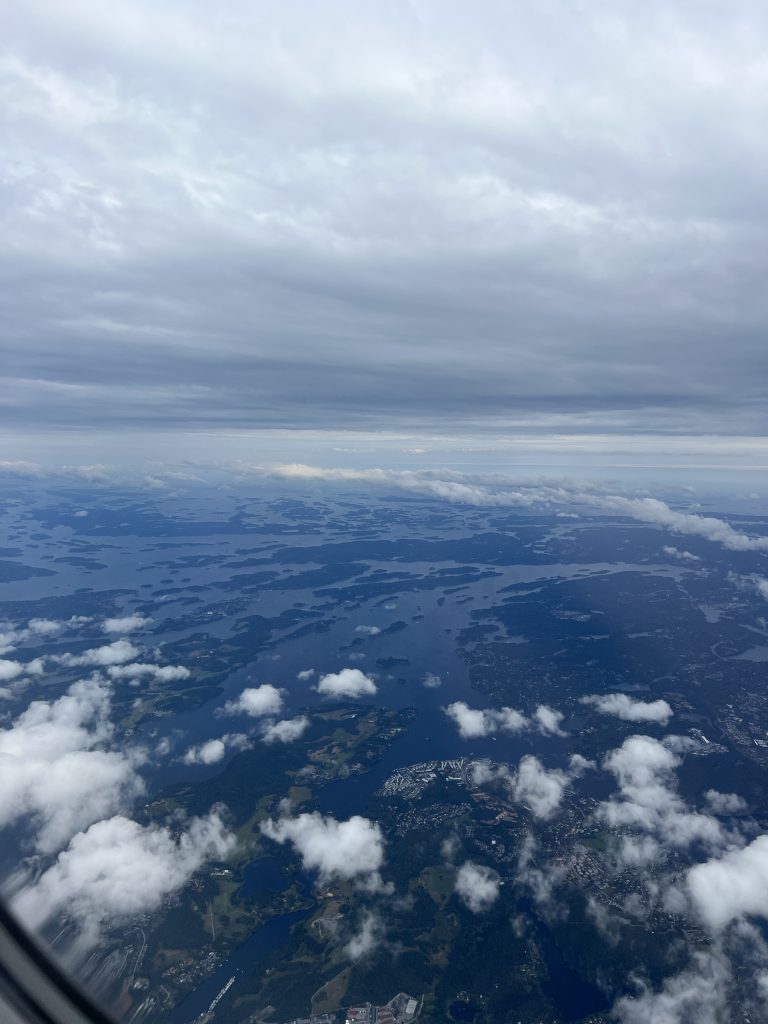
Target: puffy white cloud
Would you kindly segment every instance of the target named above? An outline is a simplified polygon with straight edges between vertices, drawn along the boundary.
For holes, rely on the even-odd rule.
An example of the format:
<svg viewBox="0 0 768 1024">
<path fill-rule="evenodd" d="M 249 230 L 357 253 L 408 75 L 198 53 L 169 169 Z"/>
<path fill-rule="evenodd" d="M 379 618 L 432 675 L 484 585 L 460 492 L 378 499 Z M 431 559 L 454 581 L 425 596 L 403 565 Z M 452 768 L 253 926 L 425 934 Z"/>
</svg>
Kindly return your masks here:
<svg viewBox="0 0 768 1024">
<path fill-rule="evenodd" d="M 555 889 L 562 881 L 567 873 L 567 868 L 564 864 L 552 863 L 537 866 L 538 849 L 535 837 L 528 832 L 524 837 L 518 852 L 517 868 L 515 877 L 517 882 L 528 887 L 535 902 L 543 911 L 550 912 L 556 907 L 553 895 Z"/>
<path fill-rule="evenodd" d="M 613 946 L 617 945 L 620 937 L 621 926 L 626 920 L 615 914 L 606 906 L 590 895 L 587 899 L 586 908 L 587 916 L 592 919 L 598 932 L 604 940 Z"/>
<path fill-rule="evenodd" d="M 628 498 L 620 496 L 604 496 L 601 501 L 604 508 L 624 513 L 639 521 L 658 525 L 680 534 L 698 536 L 718 544 L 729 550 L 738 551 L 768 551 L 768 537 L 753 537 L 735 529 L 723 520 L 674 510 L 661 500 L 652 498 Z"/>
<path fill-rule="evenodd" d="M 498 731 L 518 733 L 527 728 L 529 724 L 527 720 L 520 712 L 508 707 L 504 707 L 499 710 L 491 709 L 472 709 L 463 701 L 457 701 L 447 706 L 444 710 L 445 714 L 454 721 L 462 738 L 466 739 L 483 737 Z"/>
<path fill-rule="evenodd" d="M 462 738 L 466 739 L 486 736 L 490 732 L 495 730 L 496 726 L 491 717 L 485 711 L 471 708 L 463 701 L 456 701 L 444 709 L 446 715 L 454 721 Z"/>
<path fill-rule="evenodd" d="M 552 736 L 564 736 L 567 734 L 561 729 L 561 724 L 564 714 L 546 705 L 539 705 L 534 712 L 534 717 L 537 723 L 539 730 L 543 735 Z"/>
<path fill-rule="evenodd" d="M 483 760 L 474 763 L 471 768 L 470 776 L 472 784 L 476 786 L 482 786 L 492 782 L 501 781 L 507 784 L 511 787 L 515 777 L 514 771 L 507 764 L 494 765 L 490 760 Z"/>
<path fill-rule="evenodd" d="M 661 853 L 660 845 L 652 836 L 642 835 L 629 835 L 622 837 L 618 856 L 621 863 L 629 867 L 638 868 L 645 867 L 657 861 Z"/>
<path fill-rule="evenodd" d="M 589 695 L 581 698 L 581 703 L 593 705 L 600 714 L 613 715 L 625 721 L 638 721 L 657 722 L 665 726 L 674 712 L 666 700 L 660 699 L 650 702 L 646 702 L 635 700 L 623 693 L 613 693 L 601 695 Z"/>
<path fill-rule="evenodd" d="M 428 689 L 434 689 L 439 688 L 442 684 L 442 679 L 439 675 L 432 673 L 427 673 L 422 680 L 422 685 Z"/>
<path fill-rule="evenodd" d="M 5 626 L 0 634 L 0 656 L 2 656 L 13 652 L 17 642 L 18 633 L 15 631 Z"/>
<path fill-rule="evenodd" d="M 577 753 L 569 756 L 569 767 L 572 777 L 577 778 L 584 774 L 585 771 L 597 767 L 594 762 Z"/>
<path fill-rule="evenodd" d="M 159 757 L 164 757 L 168 755 L 172 748 L 172 742 L 169 736 L 165 736 L 159 740 L 155 748 L 155 754 Z"/>
<path fill-rule="evenodd" d="M 261 733 L 261 739 L 268 743 L 278 742 L 287 743 L 293 742 L 301 737 L 309 726 L 311 722 L 307 716 L 298 716 L 292 719 L 265 723 Z"/>
<path fill-rule="evenodd" d="M 370 953 L 381 944 L 383 932 L 383 924 L 379 916 L 368 911 L 363 918 L 360 929 L 349 941 L 343 949 L 351 960 L 356 962 Z"/>
<path fill-rule="evenodd" d="M 375 694 L 378 690 L 374 681 L 360 670 L 353 668 L 344 668 L 340 672 L 327 674 L 321 677 L 317 686 L 318 693 L 330 697 L 356 697 Z"/>
<path fill-rule="evenodd" d="M 102 681 L 94 679 L 74 684 L 65 695 L 53 702 L 35 701 L 16 719 L 11 728 L 0 731 L 0 827 L 30 816 L 37 830 L 35 844 L 38 850 L 50 853 L 62 847 L 72 835 L 99 819 L 123 809 L 143 790 L 143 784 L 136 772 L 138 756 L 130 752 L 106 749 L 112 738 L 112 728 L 109 720 L 110 692 Z"/>
<path fill-rule="evenodd" d="M 78 627 L 91 621 L 90 617 L 84 616 L 73 616 L 66 620 L 54 620 L 43 618 L 32 618 L 25 627 L 4 622 L 0 634 L 0 655 L 10 652 L 19 644 L 31 639 L 39 642 L 43 639 L 57 634 L 67 627 Z"/>
<path fill-rule="evenodd" d="M 220 738 L 215 738 L 188 749 L 183 756 L 184 763 L 188 765 L 199 764 L 209 765 L 218 762 L 224 758 L 226 751 L 226 746 L 224 740 Z"/>
<path fill-rule="evenodd" d="M 636 735 L 627 738 L 621 746 L 607 755 L 602 765 L 615 776 L 619 787 L 619 794 L 604 802 L 598 808 L 597 814 L 614 827 L 627 827 L 647 833 L 664 846 L 682 848 L 699 841 L 712 849 L 722 848 L 727 837 L 718 821 L 709 815 L 689 810 L 677 791 L 677 783 L 674 771 L 681 762 L 679 757 L 664 744 L 648 736 Z"/>
<path fill-rule="evenodd" d="M 70 653 L 55 656 L 52 660 L 67 667 L 106 667 L 114 665 L 120 665 L 133 660 L 140 654 L 140 650 L 127 640 L 121 639 L 110 644 L 88 650 L 78 656 Z"/>
<path fill-rule="evenodd" d="M 27 628 L 30 634 L 34 635 L 43 636 L 54 635 L 61 631 L 65 624 L 59 621 L 42 618 L 34 618 L 28 622 Z"/>
<path fill-rule="evenodd" d="M 493 721 L 485 711 L 471 708 L 463 701 L 457 701 L 445 708 L 445 714 L 455 722 L 462 738 L 466 739 L 486 736 L 491 731 L 495 731 L 496 726 Z"/>
<path fill-rule="evenodd" d="M 693 963 L 689 968 L 666 980 L 661 990 L 656 992 L 644 985 L 640 994 L 635 997 L 624 997 L 615 1004 L 613 1012 L 622 1024 L 714 1024 L 722 1024 L 729 1019 L 727 998 L 731 979 L 731 971 L 726 959 L 719 950 L 712 952 L 697 952 L 692 955 Z"/>
<path fill-rule="evenodd" d="M 339 821 L 331 816 L 325 817 L 317 812 L 305 812 L 294 818 L 286 816 L 261 823 L 262 833 L 282 845 L 289 841 L 299 854 L 305 871 L 317 871 L 321 882 L 326 883 L 334 877 L 359 881 L 374 889 L 381 885 L 379 872 L 384 862 L 384 838 L 378 825 L 366 818 L 355 815 L 345 821 Z"/>
<path fill-rule="evenodd" d="M 47 619 L 38 618 L 30 620 L 26 627 L 20 627 L 7 622 L 3 623 L 0 633 L 0 656 L 11 652 L 20 644 L 30 640 L 40 642 L 41 638 L 49 637 L 57 633 L 64 627 L 65 623 Z"/>
<path fill-rule="evenodd" d="M 110 678 L 114 680 L 129 679 L 137 680 L 143 677 L 150 676 L 160 682 L 172 682 L 189 678 L 191 674 L 190 670 L 183 666 L 160 666 L 156 664 L 141 662 L 126 665 L 110 666 L 107 671 Z"/>
<path fill-rule="evenodd" d="M 0 682 L 9 682 L 20 676 L 24 670 L 24 664 L 17 661 L 5 659 L 0 659 Z"/>
<path fill-rule="evenodd" d="M 86 943 L 97 942 L 100 930 L 115 921 L 155 909 L 164 897 L 182 886 L 208 860 L 225 858 L 235 847 L 235 837 L 227 831 L 219 813 L 213 810 L 207 817 L 192 819 L 180 835 L 174 836 L 170 829 L 154 825 L 144 826 L 119 815 L 100 821 L 74 836 L 52 866 L 36 881 L 15 896 L 12 905 L 21 921 L 31 928 L 38 928 L 57 913 L 68 913 L 79 923 Z"/>
<path fill-rule="evenodd" d="M 228 701 L 221 710 L 220 714 L 231 715 L 243 714 L 253 717 L 261 717 L 280 713 L 283 705 L 283 691 L 271 684 L 263 684 L 258 687 L 244 689 L 236 699 Z"/>
<path fill-rule="evenodd" d="M 681 550 L 673 546 L 664 546 L 662 550 L 667 556 L 677 558 L 684 561 L 701 561 L 700 557 L 693 554 L 686 550 Z"/>
<path fill-rule="evenodd" d="M 547 770 L 537 758 L 531 755 L 526 755 L 520 761 L 513 785 L 513 792 L 516 800 L 528 806 L 536 817 L 547 820 L 557 811 L 570 778 L 565 772 L 555 769 Z"/>
<path fill-rule="evenodd" d="M 498 874 L 485 866 L 467 860 L 457 869 L 455 881 L 455 890 L 467 907 L 474 913 L 486 912 L 498 898 L 500 885 Z"/>
<path fill-rule="evenodd" d="M 718 859 L 713 859 L 693 867 L 687 873 L 687 886 L 696 909 L 703 920 L 713 930 L 721 929 L 731 921 L 745 915 L 753 915 L 768 918 L 768 835 L 760 835 L 744 848 L 730 851 Z"/>
<path fill-rule="evenodd" d="M 356 633 L 366 636 L 375 636 L 381 633 L 380 627 L 369 625 L 359 625 L 354 628 Z"/>
<path fill-rule="evenodd" d="M 548 770 L 532 754 L 522 757 L 516 771 L 506 764 L 495 765 L 488 761 L 479 761 L 472 766 L 471 781 L 474 786 L 482 786 L 491 783 L 500 783 L 507 787 L 516 801 L 528 807 L 537 818 L 546 819 L 552 817 L 559 807 L 568 784 L 589 768 L 594 767 L 593 763 L 577 754 L 571 756 L 568 772 L 557 769 Z"/>
<path fill-rule="evenodd" d="M 709 807 L 714 814 L 723 815 L 729 815 L 744 812 L 747 808 L 746 801 L 739 795 L 732 793 L 725 793 L 712 789 L 706 791 L 704 795 Z"/>
<path fill-rule="evenodd" d="M 315 673 L 315 669 L 311 668 L 297 672 L 297 679 L 304 682 L 308 681 L 314 677 Z"/>
<path fill-rule="evenodd" d="M 108 618 L 103 621 L 101 625 L 102 631 L 106 633 L 119 633 L 124 634 L 132 632 L 142 628 L 152 622 L 152 619 L 137 613 L 133 613 L 125 616 Z"/>
</svg>

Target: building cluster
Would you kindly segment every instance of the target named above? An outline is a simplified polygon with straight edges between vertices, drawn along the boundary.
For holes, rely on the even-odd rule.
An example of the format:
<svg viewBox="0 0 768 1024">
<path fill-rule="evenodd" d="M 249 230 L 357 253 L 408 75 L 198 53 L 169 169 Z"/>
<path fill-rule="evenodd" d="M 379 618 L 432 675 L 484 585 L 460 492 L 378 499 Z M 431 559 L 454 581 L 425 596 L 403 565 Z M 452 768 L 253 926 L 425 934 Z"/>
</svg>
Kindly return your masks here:
<svg viewBox="0 0 768 1024">
<path fill-rule="evenodd" d="M 417 1017 L 420 1007 L 419 1001 L 406 993 L 399 993 L 383 1006 L 378 1006 L 368 1003 L 361 1006 L 349 1007 L 346 1012 L 345 1024 L 408 1024 Z"/>
<path fill-rule="evenodd" d="M 325 1013 L 313 1014 L 308 1017 L 296 1019 L 285 1024 L 338 1024 L 342 1021 L 346 1024 L 411 1024 L 418 1017 L 422 1002 L 406 993 L 400 992 L 384 1005 L 375 1005 L 369 1002 L 361 1005 L 348 1007 L 345 1013 Z"/>
</svg>

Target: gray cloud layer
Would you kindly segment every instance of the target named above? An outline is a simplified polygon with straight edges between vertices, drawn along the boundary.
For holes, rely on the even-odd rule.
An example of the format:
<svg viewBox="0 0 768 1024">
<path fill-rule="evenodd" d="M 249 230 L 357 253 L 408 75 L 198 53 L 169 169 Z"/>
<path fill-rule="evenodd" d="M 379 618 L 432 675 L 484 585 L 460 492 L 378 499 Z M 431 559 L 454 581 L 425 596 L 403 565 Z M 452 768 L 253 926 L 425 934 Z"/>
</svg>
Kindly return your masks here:
<svg viewBox="0 0 768 1024">
<path fill-rule="evenodd" d="M 7 299 L 0 324 L 6 357 L 3 413 L 6 424 L 329 426 L 498 426 L 508 420 L 558 421 L 578 429 L 765 432 L 765 212 L 766 8 L 758 2 L 619 5 L 484 3 L 481 14 L 463 3 L 426 0 L 369 6 L 345 2 L 228 3 L 222 14 L 202 2 L 109 6 L 86 0 L 57 4 L 11 0 L 0 67 L 5 162 L 0 197 L 3 237 L 0 278 Z"/>
</svg>

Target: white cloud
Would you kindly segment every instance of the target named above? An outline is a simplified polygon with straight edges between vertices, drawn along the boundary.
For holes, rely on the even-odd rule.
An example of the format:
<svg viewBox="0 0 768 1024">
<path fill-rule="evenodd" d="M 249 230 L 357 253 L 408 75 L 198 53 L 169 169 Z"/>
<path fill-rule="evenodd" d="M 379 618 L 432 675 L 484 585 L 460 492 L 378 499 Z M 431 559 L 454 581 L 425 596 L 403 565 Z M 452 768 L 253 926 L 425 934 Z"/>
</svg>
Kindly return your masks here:
<svg viewBox="0 0 768 1024">
<path fill-rule="evenodd" d="M 268 743 L 278 742 L 287 743 L 293 742 L 302 736 L 311 723 L 307 716 L 299 716 L 292 719 L 265 723 L 261 733 L 261 738 Z"/>
<path fill-rule="evenodd" d="M 423 686 L 428 689 L 434 689 L 439 688 L 442 684 L 442 677 L 431 672 L 426 674 L 422 681 Z"/>
<path fill-rule="evenodd" d="M 159 757 L 164 757 L 168 755 L 172 748 L 172 744 L 171 740 L 167 735 L 159 740 L 155 748 L 155 754 Z"/>
<path fill-rule="evenodd" d="M 615 776 L 619 787 L 619 794 L 600 804 L 597 814 L 614 827 L 626 827 L 646 833 L 665 847 L 683 848 L 697 841 L 712 849 L 722 848 L 727 837 L 718 821 L 709 815 L 689 810 L 677 791 L 677 783 L 674 771 L 681 763 L 680 758 L 664 744 L 648 736 L 636 735 L 627 738 L 621 746 L 607 755 L 602 765 Z"/>
<path fill-rule="evenodd" d="M 367 695 L 374 695 L 378 690 L 373 680 L 359 669 L 349 668 L 344 668 L 340 672 L 328 674 L 321 677 L 317 686 L 318 693 L 331 697 L 348 697 L 352 698 Z"/>
<path fill-rule="evenodd" d="M 317 812 L 305 813 L 293 818 L 285 816 L 261 823 L 260 829 L 265 835 L 281 844 L 290 842 L 299 854 L 305 871 L 317 871 L 321 882 L 326 883 L 334 877 L 357 880 L 375 889 L 381 885 L 379 872 L 384 862 L 384 839 L 378 824 L 356 815 L 343 822 L 330 816 L 324 817 Z"/>
<path fill-rule="evenodd" d="M 4 621 L 0 635 L 0 656 L 11 652 L 20 644 L 31 639 L 39 642 L 41 638 L 51 636 L 58 632 L 64 627 L 65 623 L 47 619 L 38 618 L 32 620 L 23 628 Z"/>
<path fill-rule="evenodd" d="M 477 864 L 471 861 L 465 861 L 456 872 L 455 885 L 455 890 L 467 907 L 474 913 L 486 912 L 498 898 L 500 885 L 498 874 L 485 866 Z"/>
<path fill-rule="evenodd" d="M 555 905 L 553 896 L 554 890 L 563 880 L 567 873 L 567 869 L 564 865 L 551 862 L 542 866 L 537 865 L 538 846 L 532 833 L 527 833 L 524 837 L 518 852 L 517 868 L 515 877 L 517 882 L 529 888 L 535 902 L 542 910 L 549 912 L 553 910 Z"/>
<path fill-rule="evenodd" d="M 13 652 L 18 641 L 18 634 L 16 631 L 9 629 L 6 625 L 1 633 L 0 631 L 0 656 Z"/>
<path fill-rule="evenodd" d="M 612 946 L 617 945 L 620 937 L 621 925 L 626 921 L 614 913 L 608 907 L 596 900 L 594 896 L 588 895 L 586 909 L 587 916 L 592 919 L 600 936 Z"/>
<path fill-rule="evenodd" d="M 183 666 L 160 666 L 151 663 L 137 662 L 129 665 L 110 666 L 107 670 L 110 678 L 115 680 L 124 679 L 138 679 L 145 676 L 151 676 L 161 682 L 171 682 L 186 679 L 191 675 L 190 670 Z"/>
<path fill-rule="evenodd" d="M 226 751 L 226 746 L 224 740 L 220 738 L 216 738 L 190 748 L 186 751 L 183 757 L 183 762 L 188 765 L 201 764 L 208 765 L 219 762 L 224 758 Z"/>
<path fill-rule="evenodd" d="M 690 869 L 687 874 L 687 886 L 696 909 L 703 920 L 713 930 L 719 930 L 733 920 L 746 915 L 752 915 L 768 918 L 768 835 L 760 835 L 744 848 L 727 852 L 722 857 L 699 864 Z"/>
<path fill-rule="evenodd" d="M 470 778 L 473 785 L 478 786 L 482 786 L 492 782 L 501 781 L 507 784 L 511 787 L 515 777 L 514 771 L 507 764 L 494 765 L 490 760 L 481 760 L 472 765 Z"/>
<path fill-rule="evenodd" d="M 639 868 L 645 867 L 657 861 L 661 854 L 660 844 L 650 836 L 636 835 L 622 836 L 619 852 L 619 861 L 628 867 Z"/>
<path fill-rule="evenodd" d="M 345 952 L 350 959 L 355 962 L 366 956 L 381 944 L 383 930 L 383 924 L 379 916 L 368 911 L 364 917 L 359 931 L 351 938 L 344 948 Z"/>
<path fill-rule="evenodd" d="M 23 663 L 14 660 L 0 659 L 0 682 L 9 682 L 18 677 L 23 673 L 24 669 Z"/>
<path fill-rule="evenodd" d="M 558 769 L 547 770 L 533 755 L 526 755 L 521 759 L 516 771 L 506 764 L 493 765 L 490 761 L 479 761 L 472 766 L 471 780 L 473 785 L 480 786 L 498 782 L 507 787 L 516 801 L 528 807 L 537 818 L 546 819 L 552 817 L 559 807 L 566 788 L 572 780 L 581 776 L 586 769 L 594 767 L 593 763 L 575 753 L 570 759 L 568 773 Z"/>
<path fill-rule="evenodd" d="M 534 712 L 534 717 L 538 725 L 539 730 L 543 735 L 550 736 L 558 736 L 562 737 L 567 734 L 561 729 L 561 724 L 564 714 L 546 705 L 539 705 Z"/>
<path fill-rule="evenodd" d="M 355 632 L 370 637 L 375 636 L 381 633 L 380 627 L 369 625 L 359 625 L 355 627 Z"/>
<path fill-rule="evenodd" d="M 263 684 L 258 687 L 244 689 L 236 699 L 228 701 L 219 713 L 228 715 L 245 714 L 251 717 L 261 717 L 280 713 L 283 705 L 283 691 L 270 684 Z"/>
<path fill-rule="evenodd" d="M 585 771 L 597 767 L 594 762 L 577 753 L 569 756 L 569 767 L 572 777 L 577 778 L 584 774 Z"/>
<path fill-rule="evenodd" d="M 74 684 L 64 696 L 53 702 L 35 701 L 16 720 L 11 728 L 0 731 L 0 828 L 29 816 L 36 828 L 35 844 L 38 850 L 49 853 L 61 848 L 74 834 L 98 819 L 124 809 L 143 789 L 143 783 L 136 773 L 137 755 L 124 751 L 105 749 L 111 741 L 112 729 L 109 719 L 110 693 L 105 684 L 97 678 Z"/>
<path fill-rule="evenodd" d="M 666 980 L 660 991 L 656 992 L 644 985 L 639 996 L 622 998 L 616 1003 L 613 1012 L 622 1024 L 704 1024 L 722 1024 L 729 1019 L 727 997 L 731 973 L 726 960 L 718 951 L 693 953 L 691 967 Z"/>
<path fill-rule="evenodd" d="M 740 796 L 734 793 L 725 793 L 710 789 L 705 792 L 704 796 L 712 812 L 719 815 L 729 815 L 744 812 L 747 808 L 746 801 Z"/>
<path fill-rule="evenodd" d="M 684 561 L 701 561 L 700 557 L 693 554 L 686 550 L 681 550 L 673 546 L 664 546 L 662 550 L 667 556 L 677 558 Z"/>
<path fill-rule="evenodd" d="M 2 632 L 0 632 L 0 655 L 7 653 L 20 644 L 31 639 L 36 641 L 56 635 L 66 628 L 77 628 L 91 621 L 90 617 L 84 616 L 73 616 L 66 620 L 54 620 L 43 618 L 33 618 L 23 627 L 6 622 L 2 626 Z"/>
<path fill-rule="evenodd" d="M 27 628 L 30 634 L 42 636 L 54 635 L 62 630 L 65 624 L 59 621 L 42 618 L 34 618 L 28 622 Z"/>
<path fill-rule="evenodd" d="M 119 633 L 124 634 L 132 632 L 142 628 L 152 622 L 152 618 L 136 613 L 124 616 L 105 619 L 101 625 L 102 631 L 106 633 Z"/>
<path fill-rule="evenodd" d="M 78 656 L 70 653 L 54 656 L 52 660 L 67 667 L 107 667 L 113 665 L 119 665 L 134 660 L 140 653 L 140 649 L 136 647 L 128 640 L 122 639 L 110 644 L 88 650 Z"/>
<path fill-rule="evenodd" d="M 525 730 L 529 724 L 527 720 L 520 712 L 508 707 L 504 707 L 500 710 L 490 709 L 472 709 L 463 701 L 457 701 L 444 708 L 445 714 L 454 721 L 463 739 L 480 738 L 499 731 L 509 732 L 515 734 Z"/>
<path fill-rule="evenodd" d="M 304 682 L 308 681 L 314 677 L 315 673 L 315 669 L 310 668 L 297 672 L 297 679 Z"/>
<path fill-rule="evenodd" d="M 486 477 L 443 470 L 425 470 L 343 469 L 318 467 L 293 463 L 268 467 L 262 466 L 248 467 L 252 472 L 265 473 L 291 479 L 360 482 L 398 488 L 407 492 L 427 495 L 449 501 L 476 506 L 555 507 L 567 504 L 580 504 L 624 515 L 641 522 L 657 525 L 677 534 L 699 536 L 733 551 L 768 551 L 768 537 L 754 537 L 737 530 L 722 519 L 674 510 L 660 499 L 607 494 L 563 481 L 556 484 L 531 483 L 502 475 Z"/>
<path fill-rule="evenodd" d="M 528 806 L 536 817 L 547 820 L 557 811 L 570 778 L 566 773 L 556 769 L 547 770 L 537 758 L 531 755 L 526 755 L 521 759 L 513 785 L 513 792 L 516 800 Z"/>
<path fill-rule="evenodd" d="M 142 826 L 122 816 L 101 820 L 74 836 L 52 866 L 36 881 L 15 896 L 12 905 L 21 920 L 30 928 L 39 928 L 54 915 L 65 913 L 72 916 L 82 928 L 84 941 L 89 944 L 97 942 L 101 929 L 116 921 L 155 909 L 163 897 L 183 886 L 207 860 L 225 858 L 235 847 L 235 838 L 227 831 L 218 812 L 213 811 L 207 817 L 192 819 L 184 831 L 175 838 L 169 829 L 154 825 Z"/>
<path fill-rule="evenodd" d="M 674 713 L 667 701 L 660 699 L 650 702 L 638 701 L 621 692 L 601 695 L 589 695 L 581 698 L 581 703 L 593 705 L 600 714 L 613 715 L 625 721 L 638 721 L 657 722 L 665 726 Z"/>
</svg>

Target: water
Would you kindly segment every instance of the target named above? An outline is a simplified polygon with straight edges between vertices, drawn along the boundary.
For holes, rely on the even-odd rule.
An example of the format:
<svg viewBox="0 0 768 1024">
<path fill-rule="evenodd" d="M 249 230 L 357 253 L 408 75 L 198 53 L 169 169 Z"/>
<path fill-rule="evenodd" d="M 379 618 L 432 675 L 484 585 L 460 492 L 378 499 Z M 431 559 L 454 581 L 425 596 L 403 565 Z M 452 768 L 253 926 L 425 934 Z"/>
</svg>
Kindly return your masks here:
<svg viewBox="0 0 768 1024">
<path fill-rule="evenodd" d="M 542 986 L 546 995 L 551 999 L 557 1010 L 562 1024 L 569 1024 L 580 1021 L 589 1016 L 607 1011 L 611 1004 L 610 998 L 598 987 L 585 979 L 567 963 L 550 930 L 537 914 L 532 900 L 525 898 L 520 900 L 518 905 L 527 915 L 534 929 L 544 959 L 548 974 L 548 981 Z"/>
<path fill-rule="evenodd" d="M 236 979 L 229 993 L 237 988 L 239 977 L 244 971 L 250 971 L 266 960 L 270 953 L 287 942 L 292 927 L 310 914 L 312 910 L 299 910 L 270 920 L 259 927 L 250 936 L 232 955 L 228 960 L 190 994 L 178 1004 L 169 1017 L 170 1024 L 187 1024 L 206 1011 L 213 1000 L 233 974 Z"/>
<path fill-rule="evenodd" d="M 239 893 L 246 899 L 252 899 L 257 893 L 267 892 L 274 893 L 283 891 L 287 886 L 288 880 L 282 867 L 276 859 L 271 857 L 260 857 L 249 864 L 245 869 L 243 875 L 243 883 Z"/>
</svg>

